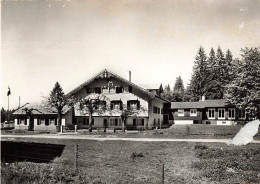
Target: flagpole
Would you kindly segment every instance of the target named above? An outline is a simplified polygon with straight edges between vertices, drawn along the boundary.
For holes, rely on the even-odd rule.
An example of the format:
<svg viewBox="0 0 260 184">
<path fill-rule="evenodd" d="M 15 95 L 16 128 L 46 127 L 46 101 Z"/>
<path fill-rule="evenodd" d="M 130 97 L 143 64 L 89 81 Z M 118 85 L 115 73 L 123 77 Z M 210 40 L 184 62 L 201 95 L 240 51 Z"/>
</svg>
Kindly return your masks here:
<svg viewBox="0 0 260 184">
<path fill-rule="evenodd" d="M 9 124 L 9 94 L 8 97 L 8 114 L 7 121 Z"/>
</svg>

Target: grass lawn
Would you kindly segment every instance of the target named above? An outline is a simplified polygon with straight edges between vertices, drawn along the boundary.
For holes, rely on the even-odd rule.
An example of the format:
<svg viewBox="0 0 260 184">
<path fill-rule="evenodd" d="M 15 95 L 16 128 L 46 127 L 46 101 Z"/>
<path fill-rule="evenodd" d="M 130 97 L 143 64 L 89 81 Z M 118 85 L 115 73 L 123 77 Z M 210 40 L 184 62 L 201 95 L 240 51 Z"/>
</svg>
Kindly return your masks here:
<svg viewBox="0 0 260 184">
<path fill-rule="evenodd" d="M 1 169 L 2 175 L 1 179 L 2 183 L 100 183 L 161 183 L 162 163 L 165 163 L 165 183 L 260 183 L 260 144 L 250 144 L 246 146 L 238 147 L 215 143 L 203 143 L 165 142 L 149 142 L 103 141 L 77 140 L 34 139 L 29 139 L 23 138 L 18 141 L 29 142 L 47 143 L 65 145 L 65 147 L 61 157 L 55 159 L 53 163 L 43 163 L 21 162 L 6 164 L 2 162 Z M 76 143 L 78 146 L 78 171 L 74 171 L 74 160 L 75 156 L 74 152 Z"/>
</svg>

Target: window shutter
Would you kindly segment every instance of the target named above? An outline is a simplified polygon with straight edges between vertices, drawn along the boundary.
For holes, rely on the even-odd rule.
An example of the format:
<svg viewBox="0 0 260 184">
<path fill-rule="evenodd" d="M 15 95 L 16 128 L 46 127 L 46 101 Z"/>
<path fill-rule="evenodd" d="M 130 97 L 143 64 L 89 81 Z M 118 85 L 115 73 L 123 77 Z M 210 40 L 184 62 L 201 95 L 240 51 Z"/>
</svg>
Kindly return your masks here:
<svg viewBox="0 0 260 184">
<path fill-rule="evenodd" d="M 120 110 L 123 110 L 123 104 L 121 100 L 120 103 Z"/>
<path fill-rule="evenodd" d="M 132 86 L 129 86 L 129 92 L 132 93 Z"/>
<path fill-rule="evenodd" d="M 127 101 L 127 109 L 130 109 L 130 101 Z"/>
<path fill-rule="evenodd" d="M 140 110 L 140 101 L 138 99 L 137 104 L 137 109 Z"/>
</svg>

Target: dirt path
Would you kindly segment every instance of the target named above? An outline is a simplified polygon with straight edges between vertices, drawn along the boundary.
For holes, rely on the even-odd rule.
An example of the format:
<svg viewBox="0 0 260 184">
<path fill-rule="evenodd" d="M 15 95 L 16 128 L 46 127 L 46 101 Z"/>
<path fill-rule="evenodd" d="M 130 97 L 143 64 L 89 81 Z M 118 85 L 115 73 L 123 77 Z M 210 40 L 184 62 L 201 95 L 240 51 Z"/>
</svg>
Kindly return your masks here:
<svg viewBox="0 0 260 184">
<path fill-rule="evenodd" d="M 67 134 L 57 134 L 53 135 L 45 134 L 39 134 L 35 135 L 1 135 L 1 140 L 5 139 L 16 138 L 39 138 L 58 139 L 79 139 L 88 140 L 107 141 L 118 141 L 116 140 L 125 141 L 132 141 L 151 142 L 208 142 L 223 143 L 227 143 L 232 139 L 184 139 L 156 138 L 122 138 L 114 136 L 113 135 L 105 137 L 101 137 L 100 135 L 87 135 Z M 260 140 L 255 140 L 250 143 L 260 143 Z"/>
</svg>

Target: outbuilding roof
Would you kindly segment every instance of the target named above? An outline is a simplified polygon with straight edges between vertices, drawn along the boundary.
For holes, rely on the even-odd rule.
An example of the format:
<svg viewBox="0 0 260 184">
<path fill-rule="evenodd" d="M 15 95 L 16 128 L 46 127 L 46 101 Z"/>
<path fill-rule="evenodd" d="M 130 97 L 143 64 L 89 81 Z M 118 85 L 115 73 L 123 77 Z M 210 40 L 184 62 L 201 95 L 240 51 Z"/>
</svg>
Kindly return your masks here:
<svg viewBox="0 0 260 184">
<path fill-rule="evenodd" d="M 194 102 L 171 102 L 171 108 L 174 109 L 189 109 L 194 108 L 194 109 L 198 108 L 215 107 L 224 107 L 229 105 L 226 100 L 222 99 L 220 100 L 209 100 Z"/>
<path fill-rule="evenodd" d="M 16 115 L 26 115 L 26 109 L 32 110 L 32 114 L 36 115 L 45 114 L 51 115 L 52 113 L 53 115 L 57 114 L 57 111 L 53 108 L 47 108 L 37 104 L 31 105 L 32 104 L 28 104 L 22 107 L 17 109 L 13 114 Z M 62 114 L 66 114 L 71 108 L 72 107 L 66 106 L 63 109 L 63 110 Z"/>
</svg>

